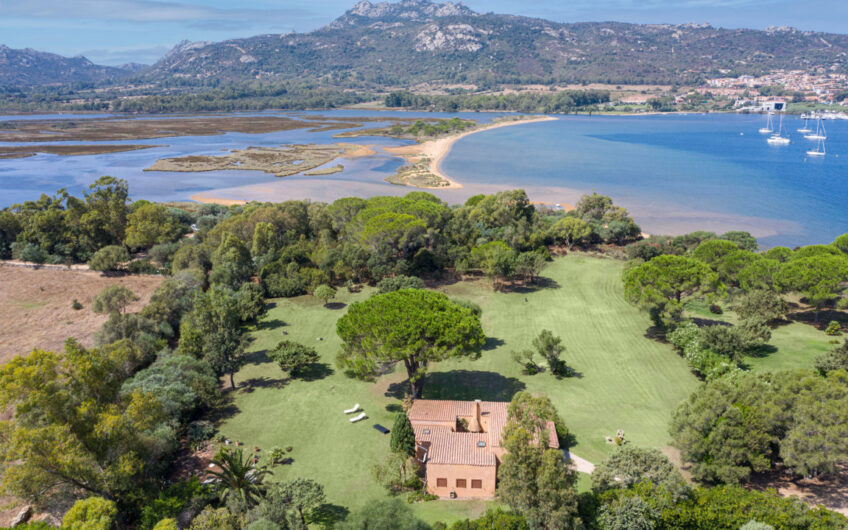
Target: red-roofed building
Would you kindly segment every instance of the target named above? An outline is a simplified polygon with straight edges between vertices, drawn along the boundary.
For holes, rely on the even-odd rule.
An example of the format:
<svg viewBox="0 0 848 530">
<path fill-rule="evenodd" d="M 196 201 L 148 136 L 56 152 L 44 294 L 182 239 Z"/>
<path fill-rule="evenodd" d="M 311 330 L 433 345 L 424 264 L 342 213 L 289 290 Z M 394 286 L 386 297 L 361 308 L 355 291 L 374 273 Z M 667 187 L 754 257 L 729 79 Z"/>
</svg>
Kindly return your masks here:
<svg viewBox="0 0 848 530">
<path fill-rule="evenodd" d="M 418 460 L 425 464 L 427 491 L 442 498 L 474 498 L 485 499 L 495 497 L 497 467 L 505 451 L 501 445 L 502 433 L 507 420 L 507 402 L 415 400 L 407 414 L 415 432 Z M 549 447 L 559 448 L 554 422 L 548 422 L 547 429 Z"/>
</svg>

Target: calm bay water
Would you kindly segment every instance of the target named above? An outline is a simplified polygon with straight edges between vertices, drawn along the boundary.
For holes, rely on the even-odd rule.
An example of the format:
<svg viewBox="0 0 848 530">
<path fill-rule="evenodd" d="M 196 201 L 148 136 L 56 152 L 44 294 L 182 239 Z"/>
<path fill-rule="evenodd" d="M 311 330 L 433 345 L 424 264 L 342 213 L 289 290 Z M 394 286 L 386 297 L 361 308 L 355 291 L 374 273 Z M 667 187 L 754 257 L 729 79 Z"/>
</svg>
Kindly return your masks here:
<svg viewBox="0 0 848 530">
<path fill-rule="evenodd" d="M 793 245 L 828 242 L 848 228 L 848 121 L 828 121 L 827 157 L 813 160 L 804 153 L 815 145 L 795 131 L 804 123 L 790 116 L 785 123 L 793 142 L 787 146 L 770 146 L 757 131 L 764 121 L 764 116 L 709 115 L 631 117 L 564 116 L 555 121 L 506 127 L 471 135 L 458 141 L 442 164 L 442 170 L 464 185 L 462 189 L 435 191 L 446 200 L 458 203 L 473 194 L 524 187 L 535 201 L 573 204 L 583 192 L 598 191 L 628 207 L 645 230 L 652 233 L 678 233 L 698 229 L 721 231 L 741 228 L 756 234 L 764 246 Z M 198 191 L 217 198 L 282 200 L 290 198 L 329 200 L 348 195 L 403 194 L 412 189 L 386 184 L 383 179 L 402 163 L 378 147 L 408 143 L 394 139 L 365 137 L 342 140 L 378 146 L 376 157 L 342 161 L 346 172 L 322 177 L 293 176 L 281 179 L 260 172 L 236 171 L 194 173 L 143 172 L 159 158 L 195 154 L 218 154 L 227 149 L 295 143 L 331 143 L 335 132 L 309 133 L 305 129 L 265 134 L 236 134 L 114 142 L 164 146 L 145 150 L 114 154 L 64 157 L 44 154 L 24 159 L 0 160 L 0 208 L 66 187 L 74 194 L 101 175 L 108 174 L 129 180 L 132 197 L 156 200 L 184 200 Z M 455 115 L 432 113 L 382 113 L 348 110 L 301 114 L 330 116 L 397 116 L 448 117 Z M 497 115 L 468 113 L 458 116 L 489 121 Z"/>
</svg>

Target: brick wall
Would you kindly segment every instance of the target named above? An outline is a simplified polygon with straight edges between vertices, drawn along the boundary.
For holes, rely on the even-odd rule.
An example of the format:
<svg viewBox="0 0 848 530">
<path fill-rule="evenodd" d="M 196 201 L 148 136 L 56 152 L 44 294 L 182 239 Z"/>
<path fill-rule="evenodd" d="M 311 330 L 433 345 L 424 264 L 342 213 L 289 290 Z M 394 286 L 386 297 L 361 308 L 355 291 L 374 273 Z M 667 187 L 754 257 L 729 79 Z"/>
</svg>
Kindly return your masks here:
<svg viewBox="0 0 848 530">
<path fill-rule="evenodd" d="M 451 491 L 455 491 L 457 499 L 489 499 L 494 497 L 496 484 L 496 466 L 451 465 L 427 463 L 426 469 L 427 487 L 428 493 L 435 494 L 442 498 L 450 498 Z"/>
</svg>

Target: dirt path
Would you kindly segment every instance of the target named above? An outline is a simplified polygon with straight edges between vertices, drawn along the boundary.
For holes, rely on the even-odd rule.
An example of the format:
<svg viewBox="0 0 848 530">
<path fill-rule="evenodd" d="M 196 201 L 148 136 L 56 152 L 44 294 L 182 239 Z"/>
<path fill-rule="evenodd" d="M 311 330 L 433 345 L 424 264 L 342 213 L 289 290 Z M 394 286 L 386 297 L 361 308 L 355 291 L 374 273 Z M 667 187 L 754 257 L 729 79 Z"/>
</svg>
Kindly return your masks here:
<svg viewBox="0 0 848 530">
<path fill-rule="evenodd" d="M 583 473 L 590 474 L 594 471 L 595 465 L 587 460 L 580 457 L 575 454 L 570 452 L 566 449 L 564 449 L 563 452 L 565 456 L 571 459 L 572 463 L 572 467 L 578 471 Z"/>
</svg>

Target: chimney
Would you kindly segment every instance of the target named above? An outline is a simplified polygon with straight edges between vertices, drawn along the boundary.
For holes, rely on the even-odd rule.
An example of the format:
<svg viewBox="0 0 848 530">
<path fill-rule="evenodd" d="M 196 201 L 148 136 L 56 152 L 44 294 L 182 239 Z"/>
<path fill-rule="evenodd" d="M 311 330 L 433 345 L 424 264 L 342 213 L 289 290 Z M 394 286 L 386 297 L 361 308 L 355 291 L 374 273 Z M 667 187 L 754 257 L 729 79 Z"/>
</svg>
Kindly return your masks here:
<svg viewBox="0 0 848 530">
<path fill-rule="evenodd" d="M 480 422 L 480 400 L 475 400 L 474 405 L 473 416 L 470 423 L 469 422 L 468 431 L 474 433 L 478 433 L 482 432 L 482 428 Z"/>
</svg>

